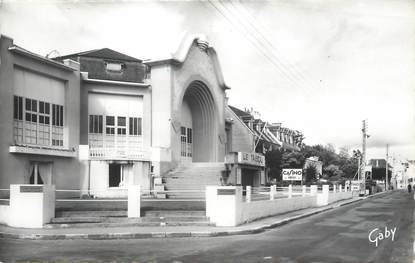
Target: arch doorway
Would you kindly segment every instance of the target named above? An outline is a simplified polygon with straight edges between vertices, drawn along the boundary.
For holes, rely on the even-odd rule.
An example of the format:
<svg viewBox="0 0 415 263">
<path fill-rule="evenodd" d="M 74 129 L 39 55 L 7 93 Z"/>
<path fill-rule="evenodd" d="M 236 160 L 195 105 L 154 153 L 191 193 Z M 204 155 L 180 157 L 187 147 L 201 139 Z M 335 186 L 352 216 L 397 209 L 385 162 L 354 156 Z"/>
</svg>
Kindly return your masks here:
<svg viewBox="0 0 415 263">
<path fill-rule="evenodd" d="M 200 81 L 193 81 L 187 88 L 183 97 L 181 108 L 180 148 L 180 158 L 182 163 L 197 162 L 214 162 L 216 159 L 217 147 L 217 111 L 212 94 L 206 84 Z"/>
</svg>

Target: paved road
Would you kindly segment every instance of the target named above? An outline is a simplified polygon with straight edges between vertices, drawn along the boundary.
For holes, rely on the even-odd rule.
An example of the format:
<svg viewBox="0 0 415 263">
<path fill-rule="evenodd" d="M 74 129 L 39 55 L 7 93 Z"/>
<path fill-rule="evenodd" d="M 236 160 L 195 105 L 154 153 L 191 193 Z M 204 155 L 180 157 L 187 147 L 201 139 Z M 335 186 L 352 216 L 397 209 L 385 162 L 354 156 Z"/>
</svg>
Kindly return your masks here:
<svg viewBox="0 0 415 263">
<path fill-rule="evenodd" d="M 167 262 L 316 262 L 413 262 L 414 199 L 405 192 L 393 192 L 393 193 L 369 199 L 297 221 L 263 233 L 252 235 L 205 238 L 178 238 L 139 240 L 108 240 L 104 241 L 84 240 L 39 241 L 21 240 L 0 240 L 0 261 L 29 261 L 96 262 Z M 368 233 L 375 228 L 385 229 L 397 229 L 393 241 L 389 238 L 379 241 L 378 247 L 368 241 Z M 373 237 L 378 236 L 378 230 Z"/>
</svg>

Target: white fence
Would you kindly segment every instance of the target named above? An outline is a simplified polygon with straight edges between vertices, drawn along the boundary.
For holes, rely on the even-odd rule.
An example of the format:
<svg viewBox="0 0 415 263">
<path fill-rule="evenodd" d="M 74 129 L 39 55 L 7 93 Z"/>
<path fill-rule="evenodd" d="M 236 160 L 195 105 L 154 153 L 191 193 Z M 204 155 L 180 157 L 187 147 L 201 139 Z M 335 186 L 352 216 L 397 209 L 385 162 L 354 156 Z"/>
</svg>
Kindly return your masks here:
<svg viewBox="0 0 415 263">
<path fill-rule="evenodd" d="M 114 204 L 123 206 L 128 212 L 128 217 L 140 217 L 140 210 L 142 206 L 141 201 L 161 195 L 183 193 L 201 195 L 205 197 L 199 201 L 206 201 L 206 216 L 218 226 L 234 226 L 260 218 L 311 207 L 322 206 L 344 199 L 352 198 L 354 193 L 335 187 L 329 192 L 329 185 L 324 185 L 320 191 L 317 186 L 305 187 L 290 186 L 286 187 L 246 187 L 246 191 L 240 186 L 207 186 L 205 190 L 190 190 L 168 191 L 142 190 L 138 185 L 130 186 L 125 189 L 121 189 L 125 195 L 121 198 L 103 198 L 91 199 L 84 196 L 85 190 L 55 190 L 54 185 L 11 185 L 10 189 L 1 189 L 10 193 L 3 194 L 5 204 L 0 204 L 0 223 L 18 227 L 38 228 L 49 222 L 55 215 L 56 202 L 80 203 L 91 202 L 101 202 L 100 205 L 105 206 Z M 188 199 L 192 202 L 196 199 Z"/>
<path fill-rule="evenodd" d="M 294 187 L 290 185 L 289 187 L 279 188 L 272 186 L 268 188 L 263 187 L 259 188 L 252 188 L 248 186 L 245 190 L 237 186 L 207 186 L 206 191 L 206 214 L 210 219 L 214 223 L 218 226 L 234 226 L 261 218 L 301 209 L 327 205 L 331 203 L 346 199 L 352 198 L 353 193 L 349 191 L 343 191 L 343 189 L 334 187 L 332 191 L 329 191 L 329 185 L 324 185 L 320 191 L 316 186 L 304 187 Z"/>
</svg>

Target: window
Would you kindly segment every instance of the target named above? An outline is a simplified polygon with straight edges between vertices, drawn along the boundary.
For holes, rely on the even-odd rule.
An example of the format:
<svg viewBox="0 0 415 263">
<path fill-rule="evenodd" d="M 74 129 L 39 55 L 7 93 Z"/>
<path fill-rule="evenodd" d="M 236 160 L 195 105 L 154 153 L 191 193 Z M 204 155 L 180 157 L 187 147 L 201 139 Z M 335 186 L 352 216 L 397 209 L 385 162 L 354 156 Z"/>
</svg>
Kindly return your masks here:
<svg viewBox="0 0 415 263">
<path fill-rule="evenodd" d="M 101 115 L 89 115 L 89 133 L 102 134 L 103 132 L 103 116 Z"/>
<path fill-rule="evenodd" d="M 113 116 L 106 116 L 106 134 L 109 135 L 114 135 L 115 133 L 115 117 Z"/>
<path fill-rule="evenodd" d="M 38 128 L 39 134 L 38 139 L 39 139 L 38 143 L 42 145 L 49 145 L 50 141 L 50 103 L 39 101 L 39 124 Z"/>
<path fill-rule="evenodd" d="M 29 98 L 25 98 L 20 96 L 13 96 L 14 136 L 15 143 L 24 143 L 51 146 L 63 146 L 63 112 L 64 110 L 62 105 L 51 104 L 50 102 L 42 101 Z"/>
<path fill-rule="evenodd" d="M 112 72 L 122 72 L 124 69 L 125 68 L 125 64 L 124 63 L 114 62 L 106 62 L 106 70 Z"/>
<path fill-rule="evenodd" d="M 18 96 L 14 96 L 14 119 L 17 120 L 23 120 L 23 97 Z"/>
<path fill-rule="evenodd" d="M 192 130 L 191 128 L 187 128 L 187 157 L 192 157 Z"/>
<path fill-rule="evenodd" d="M 25 122 L 26 120 L 25 129 L 25 142 L 28 143 L 33 144 L 37 144 L 37 116 L 38 118 L 37 111 L 37 100 L 30 99 L 26 98 L 25 101 Z"/>
<path fill-rule="evenodd" d="M 52 145 L 55 146 L 63 146 L 63 107 L 62 105 L 52 104 Z"/>
<path fill-rule="evenodd" d="M 129 117 L 129 135 L 142 135 L 142 118 Z"/>
<path fill-rule="evenodd" d="M 117 134 L 122 135 L 126 135 L 126 117 L 117 117 L 117 126 L 118 126 L 117 130 Z"/>
<path fill-rule="evenodd" d="M 23 117 L 23 97 L 18 96 L 14 96 L 13 106 L 14 108 L 13 114 L 14 120 L 14 139 L 16 143 L 22 143 L 23 141 L 23 122 L 24 124 Z"/>
<path fill-rule="evenodd" d="M 181 127 L 181 156 L 184 157 L 192 157 L 192 130 L 191 128 Z"/>
</svg>

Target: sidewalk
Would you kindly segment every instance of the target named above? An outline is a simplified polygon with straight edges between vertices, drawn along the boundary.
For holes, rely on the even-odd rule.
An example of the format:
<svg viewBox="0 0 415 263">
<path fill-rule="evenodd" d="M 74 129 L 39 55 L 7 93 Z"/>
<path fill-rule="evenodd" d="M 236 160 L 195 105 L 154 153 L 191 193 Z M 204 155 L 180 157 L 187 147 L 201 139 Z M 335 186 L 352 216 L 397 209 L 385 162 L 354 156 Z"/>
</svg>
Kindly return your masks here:
<svg viewBox="0 0 415 263">
<path fill-rule="evenodd" d="M 335 203 L 322 207 L 299 210 L 258 220 L 235 227 L 195 226 L 167 226 L 145 227 L 138 227 L 78 228 L 40 229 L 32 229 L 16 228 L 0 225 L 0 238 L 24 239 L 41 240 L 83 239 L 99 240 L 108 239 L 131 239 L 154 238 L 187 237 L 209 237 L 233 235 L 241 235 L 259 233 L 269 229 L 283 225 L 290 222 L 342 206 L 382 194 L 387 192 L 381 192 L 368 197 L 355 197 L 351 199 Z"/>
</svg>

